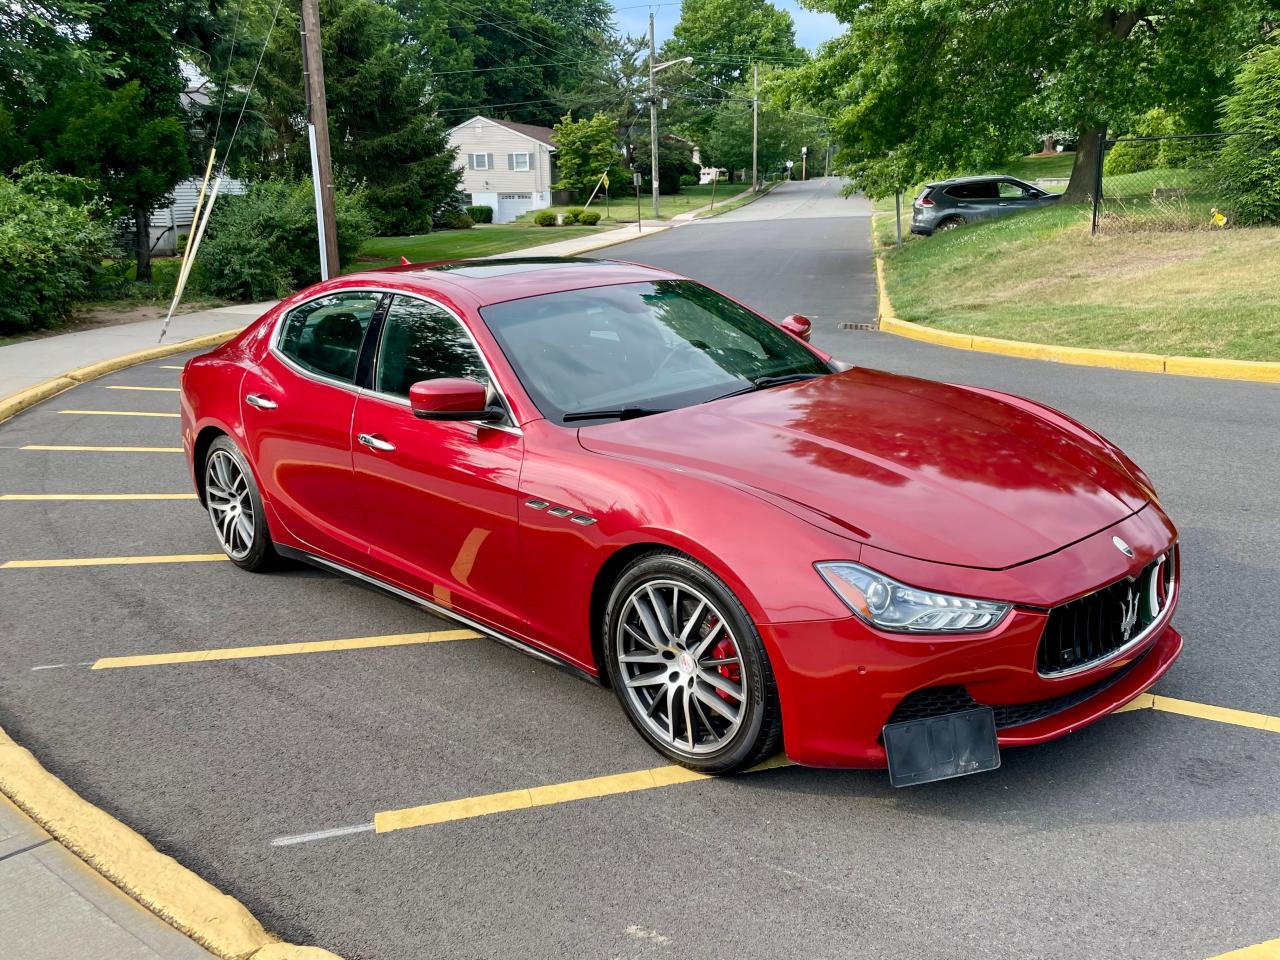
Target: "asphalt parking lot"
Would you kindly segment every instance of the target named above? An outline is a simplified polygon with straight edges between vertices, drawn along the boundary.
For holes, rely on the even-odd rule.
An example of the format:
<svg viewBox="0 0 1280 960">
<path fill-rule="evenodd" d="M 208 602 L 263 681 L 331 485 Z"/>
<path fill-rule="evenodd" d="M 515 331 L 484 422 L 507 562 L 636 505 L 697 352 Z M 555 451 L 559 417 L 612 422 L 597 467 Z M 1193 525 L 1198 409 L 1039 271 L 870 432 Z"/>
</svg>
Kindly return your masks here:
<svg viewBox="0 0 1280 960">
<path fill-rule="evenodd" d="M 217 541 L 190 491 L 176 420 L 179 358 L 142 365 L 78 387 L 0 426 L 0 723 L 66 783 L 249 907 L 275 933 L 356 959 L 465 958 L 1067 958 L 1201 960 L 1280 935 L 1280 733 L 1151 710 L 1123 713 L 1048 746 L 1006 752 L 999 772 L 895 792 L 883 772 L 782 769 L 660 786 L 651 774 L 610 781 L 603 797 L 579 781 L 663 767 L 627 725 L 612 695 L 373 590 L 308 568 L 251 576 L 216 558 Z M 678 268 L 778 315 L 806 311 L 818 320 L 817 342 L 853 362 L 1029 394 L 1100 428 L 1149 470 L 1182 534 L 1185 591 L 1177 621 L 1188 647 L 1157 694 L 1274 716 L 1280 713 L 1274 605 L 1280 593 L 1280 388 L 1048 365 L 954 351 L 837 326 L 870 318 L 866 211 L 821 183 L 794 186 L 727 217 L 613 249 L 608 254 Z M 504 802 L 436 806 L 497 793 L 568 784 L 507 801 L 508 811 L 472 816 Z"/>
</svg>

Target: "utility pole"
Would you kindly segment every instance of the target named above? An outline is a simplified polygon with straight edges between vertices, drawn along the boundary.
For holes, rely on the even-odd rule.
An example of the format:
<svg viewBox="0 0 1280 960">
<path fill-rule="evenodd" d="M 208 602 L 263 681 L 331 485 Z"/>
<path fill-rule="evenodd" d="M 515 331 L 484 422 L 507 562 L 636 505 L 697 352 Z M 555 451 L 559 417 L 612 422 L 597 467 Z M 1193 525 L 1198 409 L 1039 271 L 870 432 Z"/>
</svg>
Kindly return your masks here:
<svg viewBox="0 0 1280 960">
<path fill-rule="evenodd" d="M 755 192 L 759 187 L 758 172 L 758 117 L 759 97 L 758 64 L 753 63 L 752 137 L 752 191 Z"/>
<path fill-rule="evenodd" d="M 648 28 L 649 50 L 649 92 L 651 147 L 651 182 L 653 215 L 655 219 L 660 219 L 659 198 L 659 156 L 657 126 L 657 104 L 655 80 L 655 63 L 656 59 L 654 13 L 650 10 Z"/>
<path fill-rule="evenodd" d="M 339 268 L 333 182 L 320 27 L 318 0 L 301 0 L 301 33 L 304 82 L 306 97 L 310 154 L 317 218 L 321 273 L 322 280 L 337 275 Z"/>
</svg>

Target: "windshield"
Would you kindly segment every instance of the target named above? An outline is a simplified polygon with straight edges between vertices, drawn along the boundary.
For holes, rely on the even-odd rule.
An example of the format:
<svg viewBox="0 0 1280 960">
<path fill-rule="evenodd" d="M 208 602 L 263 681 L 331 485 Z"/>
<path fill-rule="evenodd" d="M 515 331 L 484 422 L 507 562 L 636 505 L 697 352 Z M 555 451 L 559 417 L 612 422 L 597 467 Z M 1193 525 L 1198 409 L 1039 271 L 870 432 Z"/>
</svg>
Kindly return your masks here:
<svg viewBox="0 0 1280 960">
<path fill-rule="evenodd" d="M 615 285 L 545 295 L 487 306 L 480 312 L 524 386 L 545 417 L 561 422 L 583 419 L 587 426 L 637 412 L 658 412 L 699 403 L 752 387 L 763 378 L 827 374 L 831 370 L 820 358 L 780 328 L 713 291 L 689 280 L 673 280 Z M 602 410 L 600 417 L 583 418 L 582 414 Z"/>
</svg>

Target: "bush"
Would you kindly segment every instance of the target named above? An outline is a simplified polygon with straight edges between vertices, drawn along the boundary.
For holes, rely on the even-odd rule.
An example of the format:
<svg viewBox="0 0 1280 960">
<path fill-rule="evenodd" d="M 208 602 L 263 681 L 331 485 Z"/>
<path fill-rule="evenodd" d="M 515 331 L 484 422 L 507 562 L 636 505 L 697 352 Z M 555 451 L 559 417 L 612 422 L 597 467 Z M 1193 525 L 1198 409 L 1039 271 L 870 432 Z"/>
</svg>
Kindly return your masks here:
<svg viewBox="0 0 1280 960">
<path fill-rule="evenodd" d="M 582 212 L 578 219 L 581 224 L 589 226 L 596 226 L 602 217 L 598 211 L 587 210 Z"/>
<path fill-rule="evenodd" d="M 1280 45 L 1272 44 L 1260 48 L 1243 63 L 1236 74 L 1233 93 L 1222 100 L 1223 124 L 1226 129 L 1248 131 L 1247 134 L 1227 138 L 1218 155 L 1214 171 L 1222 187 L 1225 207 L 1233 222 L 1241 225 L 1280 222 Z"/>
<path fill-rule="evenodd" d="M 111 229 L 103 218 L 104 210 L 94 202 L 75 206 L 62 198 L 86 184 L 76 178 L 62 177 L 30 167 L 22 169 L 16 182 L 0 177 L 0 334 L 12 334 L 50 327 L 69 318 L 75 301 L 86 298 L 102 269 L 103 260 L 115 253 Z"/>
<path fill-rule="evenodd" d="M 446 229 L 467 229 L 474 226 L 474 220 L 468 213 L 461 211 L 449 211 L 444 214 L 443 219 L 439 225 Z"/>
<path fill-rule="evenodd" d="M 549 210 L 541 210 L 535 214 L 533 219 L 535 224 L 540 227 L 552 227 L 557 225 L 557 217 L 555 213 Z"/>
<path fill-rule="evenodd" d="M 485 224 L 493 223 L 493 207 L 486 205 L 468 205 L 465 211 L 474 223 Z"/>
<path fill-rule="evenodd" d="M 203 292 L 226 299 L 256 301 L 281 297 L 320 279 L 314 199 L 310 180 L 293 181 L 274 179 L 252 185 L 243 196 L 220 197 L 196 256 L 192 280 Z M 350 263 L 372 232 L 372 222 L 362 186 L 353 190 L 335 189 L 335 206 L 340 264 Z"/>
<path fill-rule="evenodd" d="M 1151 170 L 1160 165 L 1162 141 L 1126 141 L 1122 140 L 1108 152 L 1103 171 L 1107 175 L 1119 175 Z M 1175 124 L 1171 116 L 1159 107 L 1146 112 L 1135 126 L 1130 135 L 1140 137 L 1156 137 L 1174 134 Z"/>
<path fill-rule="evenodd" d="M 682 174 L 679 178 L 679 183 L 681 187 L 689 187 L 696 186 L 700 183 L 698 177 L 690 174 Z"/>
<path fill-rule="evenodd" d="M 580 223 L 580 219 L 585 212 L 583 208 L 576 207 L 567 208 L 562 217 L 562 222 L 567 225 Z"/>
</svg>

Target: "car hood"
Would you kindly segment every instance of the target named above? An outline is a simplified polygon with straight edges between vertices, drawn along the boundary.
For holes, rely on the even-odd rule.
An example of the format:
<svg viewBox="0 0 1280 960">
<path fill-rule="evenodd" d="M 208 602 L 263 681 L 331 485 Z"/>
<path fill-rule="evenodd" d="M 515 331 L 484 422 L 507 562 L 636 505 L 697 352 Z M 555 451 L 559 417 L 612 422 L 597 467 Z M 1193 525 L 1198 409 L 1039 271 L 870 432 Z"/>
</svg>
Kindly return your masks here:
<svg viewBox="0 0 1280 960">
<path fill-rule="evenodd" d="M 936 562 L 999 570 L 1049 554 L 1127 517 L 1149 501 L 1144 490 L 1094 436 L 991 396 L 961 387 L 857 368 L 850 371 L 650 416 L 579 430 L 580 444 L 595 453 L 693 470 L 786 499 L 834 520 L 855 539 L 895 553 Z"/>
</svg>

